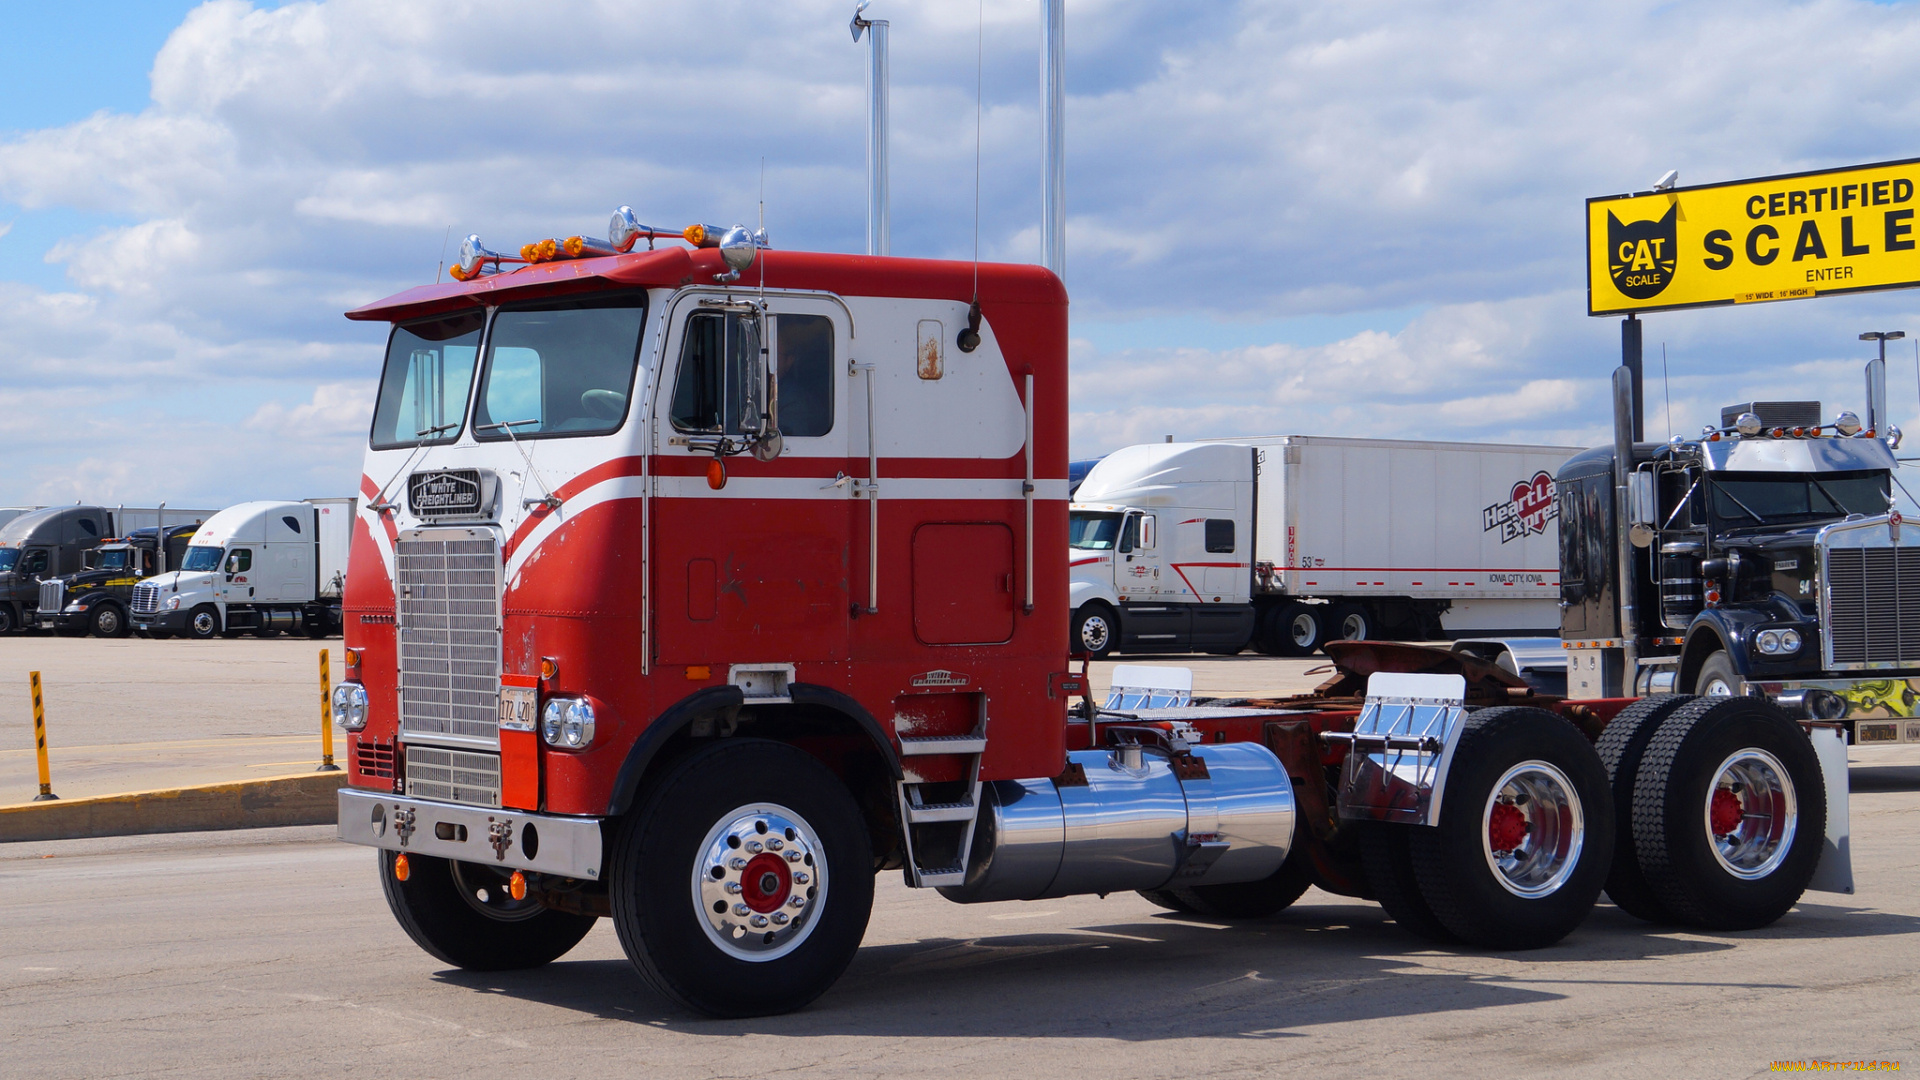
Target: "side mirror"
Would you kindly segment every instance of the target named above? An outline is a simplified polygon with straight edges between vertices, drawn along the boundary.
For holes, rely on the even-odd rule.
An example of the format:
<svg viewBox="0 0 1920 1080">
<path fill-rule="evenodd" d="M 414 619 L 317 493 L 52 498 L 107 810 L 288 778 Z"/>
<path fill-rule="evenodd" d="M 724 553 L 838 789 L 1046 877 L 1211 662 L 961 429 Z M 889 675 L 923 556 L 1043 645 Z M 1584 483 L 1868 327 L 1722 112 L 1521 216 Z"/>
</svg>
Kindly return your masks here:
<svg viewBox="0 0 1920 1080">
<path fill-rule="evenodd" d="M 1627 492 L 1629 524 L 1634 525 L 1645 524 L 1651 526 L 1657 522 L 1658 508 L 1655 496 L 1654 476 L 1650 472 L 1636 471 L 1629 476 Z"/>
<path fill-rule="evenodd" d="M 764 315 L 754 314 L 736 316 L 729 320 L 730 365 L 738 374 L 738 399 L 740 403 L 739 430 L 749 438 L 751 452 L 757 460 L 770 461 L 779 456 L 783 449 L 783 440 L 778 425 L 778 380 L 763 333 Z"/>
<path fill-rule="evenodd" d="M 1143 549 L 1151 549 L 1156 546 L 1155 529 L 1156 516 L 1151 514 L 1143 514 L 1140 518 L 1139 534 L 1140 538 L 1138 546 Z"/>
<path fill-rule="evenodd" d="M 238 555 L 229 555 L 225 561 L 224 572 L 229 578 L 238 572 Z"/>
</svg>

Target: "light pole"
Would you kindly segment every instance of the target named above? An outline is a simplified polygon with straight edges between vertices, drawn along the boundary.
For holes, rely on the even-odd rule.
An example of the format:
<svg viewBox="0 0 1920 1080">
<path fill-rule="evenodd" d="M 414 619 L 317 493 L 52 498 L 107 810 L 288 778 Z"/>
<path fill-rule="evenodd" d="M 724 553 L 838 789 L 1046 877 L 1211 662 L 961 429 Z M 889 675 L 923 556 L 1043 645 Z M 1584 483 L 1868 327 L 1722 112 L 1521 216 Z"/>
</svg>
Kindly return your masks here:
<svg viewBox="0 0 1920 1080">
<path fill-rule="evenodd" d="M 1064 278 L 1065 264 L 1064 171 L 1065 46 L 1064 42 L 1065 20 L 1064 0 L 1041 0 L 1042 28 L 1041 75 L 1043 162 L 1042 243 L 1044 264 L 1057 276 Z"/>
<path fill-rule="evenodd" d="M 1888 427 L 1885 355 L 1887 341 L 1904 338 L 1904 331 L 1861 332 L 1859 340 L 1878 342 L 1878 357 L 1866 366 L 1868 410 L 1867 426 L 1877 435 L 1886 436 Z"/>
</svg>

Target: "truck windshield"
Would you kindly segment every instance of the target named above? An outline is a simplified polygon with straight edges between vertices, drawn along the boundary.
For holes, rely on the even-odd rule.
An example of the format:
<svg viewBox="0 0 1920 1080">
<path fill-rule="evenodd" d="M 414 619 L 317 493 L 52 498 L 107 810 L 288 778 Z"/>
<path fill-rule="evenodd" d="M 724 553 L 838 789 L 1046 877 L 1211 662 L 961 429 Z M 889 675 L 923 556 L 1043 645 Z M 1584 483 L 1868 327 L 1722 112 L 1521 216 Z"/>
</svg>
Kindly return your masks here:
<svg viewBox="0 0 1920 1080">
<path fill-rule="evenodd" d="M 0 572 L 9 572 L 13 569 L 19 554 L 19 549 L 13 548 L 0 549 Z"/>
<path fill-rule="evenodd" d="M 457 437 L 464 416 L 484 320 L 484 311 L 476 310 L 395 327 L 391 336 L 374 416 L 371 444 L 375 450 L 451 441 Z"/>
<path fill-rule="evenodd" d="M 1073 549 L 1110 550 L 1114 548 L 1119 533 L 1121 514 L 1111 513 L 1071 512 L 1069 529 L 1070 545 Z"/>
<path fill-rule="evenodd" d="M 124 548 L 97 550 L 92 561 L 94 569 L 111 570 L 126 570 L 130 565 L 129 550 Z"/>
<path fill-rule="evenodd" d="M 223 549 L 216 546 L 190 546 L 181 565 L 182 571 L 197 572 L 215 571 L 220 567 Z"/>
<path fill-rule="evenodd" d="M 1890 505 L 1887 476 L 1883 472 L 1781 476 L 1718 476 L 1710 486 L 1714 518 L 1728 525 L 1777 523 L 1807 518 L 1842 518 L 1850 514 L 1878 515 L 1886 513 Z"/>
<path fill-rule="evenodd" d="M 621 427 L 635 383 L 645 300 L 643 293 L 543 304 L 504 310 L 495 317 L 487 348 L 487 359 L 474 412 L 475 437 L 482 440 L 532 437 L 607 433 Z"/>
</svg>

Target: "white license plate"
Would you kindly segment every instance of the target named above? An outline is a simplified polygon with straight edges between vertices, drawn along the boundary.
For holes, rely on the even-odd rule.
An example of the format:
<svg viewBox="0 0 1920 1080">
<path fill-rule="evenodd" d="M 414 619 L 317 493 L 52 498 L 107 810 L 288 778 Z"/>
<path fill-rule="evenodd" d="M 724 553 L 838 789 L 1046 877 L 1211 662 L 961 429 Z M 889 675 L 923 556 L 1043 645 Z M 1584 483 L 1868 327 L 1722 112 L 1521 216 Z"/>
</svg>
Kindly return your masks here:
<svg viewBox="0 0 1920 1080">
<path fill-rule="evenodd" d="M 537 695 L 534 687 L 501 686 L 499 724 L 502 729 L 531 731 L 535 729 Z"/>
</svg>

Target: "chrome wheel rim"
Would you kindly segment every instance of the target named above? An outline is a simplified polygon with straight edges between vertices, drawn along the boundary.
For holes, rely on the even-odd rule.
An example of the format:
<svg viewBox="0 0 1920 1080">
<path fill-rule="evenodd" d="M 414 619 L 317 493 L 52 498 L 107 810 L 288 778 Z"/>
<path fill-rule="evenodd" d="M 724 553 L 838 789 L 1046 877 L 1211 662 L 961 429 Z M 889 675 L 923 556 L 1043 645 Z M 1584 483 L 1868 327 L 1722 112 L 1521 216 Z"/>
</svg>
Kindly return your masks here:
<svg viewBox="0 0 1920 1080">
<path fill-rule="evenodd" d="M 1318 640 L 1318 624 L 1313 615 L 1304 612 L 1295 615 L 1290 624 L 1290 634 L 1295 645 L 1303 648 L 1312 646 Z"/>
<path fill-rule="evenodd" d="M 453 861 L 451 865 L 456 891 L 470 907 L 496 921 L 520 922 L 538 915 L 543 909 L 530 891 L 520 900 L 513 899 L 508 889 L 512 871 L 485 865 Z"/>
<path fill-rule="evenodd" d="M 1341 629 L 1343 639 L 1352 641 L 1366 640 L 1368 629 L 1365 617 L 1358 614 L 1349 614 L 1342 622 Z"/>
<path fill-rule="evenodd" d="M 1496 782 L 1484 808 L 1480 836 L 1487 861 L 1496 881 L 1510 893 L 1528 899 L 1545 897 L 1564 885 L 1579 863 L 1585 835 L 1583 809 L 1572 782 L 1561 769 L 1543 760 L 1528 760 L 1510 767 Z"/>
<path fill-rule="evenodd" d="M 103 635 L 110 635 L 116 633 L 119 628 L 119 618 L 117 612 L 111 608 L 107 608 L 99 613 L 96 617 L 96 626 L 99 633 Z"/>
<path fill-rule="evenodd" d="M 210 613 L 201 613 L 192 616 L 192 629 L 198 634 L 205 636 L 211 636 L 216 630 L 214 618 Z"/>
<path fill-rule="evenodd" d="M 793 952 L 811 933 L 827 897 L 828 885 L 825 853 L 817 834 L 796 812 L 771 802 L 744 805 L 721 817 L 700 844 L 692 871 L 692 899 L 704 917 L 700 923 L 709 940 L 726 955 L 743 961 L 766 962 Z"/>
<path fill-rule="evenodd" d="M 1705 826 L 1714 857 L 1729 874 L 1744 880 L 1755 880 L 1771 874 L 1784 862 L 1797 831 L 1798 818 L 1797 799 L 1791 779 L 1778 757 L 1758 748 L 1744 748 L 1727 757 L 1717 769 L 1703 806 Z"/>
<path fill-rule="evenodd" d="M 1732 697 L 1732 686 L 1723 679 L 1716 677 L 1709 680 L 1702 689 L 1701 696 L 1710 697 Z"/>
<path fill-rule="evenodd" d="M 1096 653 L 1105 649 L 1110 639 L 1111 629 L 1105 617 L 1094 613 L 1085 618 L 1081 624 L 1080 639 L 1084 651 Z"/>
</svg>

